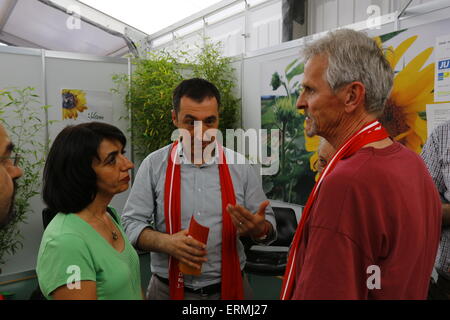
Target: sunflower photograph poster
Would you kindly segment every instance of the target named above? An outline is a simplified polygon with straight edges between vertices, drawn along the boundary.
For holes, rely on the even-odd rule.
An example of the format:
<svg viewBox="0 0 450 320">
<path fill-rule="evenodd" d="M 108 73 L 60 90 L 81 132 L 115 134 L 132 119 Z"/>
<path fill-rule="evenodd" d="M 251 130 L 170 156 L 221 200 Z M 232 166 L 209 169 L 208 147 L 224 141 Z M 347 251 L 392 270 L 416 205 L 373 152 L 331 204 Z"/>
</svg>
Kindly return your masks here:
<svg viewBox="0 0 450 320">
<path fill-rule="evenodd" d="M 309 138 L 304 134 L 304 113 L 296 110 L 295 106 L 303 75 L 304 65 L 298 55 L 261 62 L 262 75 L 260 85 L 261 99 L 261 129 L 271 129 L 275 128 L 280 130 L 280 166 L 277 174 L 263 177 L 263 186 L 268 198 L 304 206 L 317 178 L 316 162 L 318 158 L 317 152 L 319 137 Z M 379 119 L 387 129 L 391 137 L 415 152 L 420 153 L 427 137 L 427 121 L 426 106 L 434 103 L 435 63 L 435 47 L 437 38 L 450 35 L 450 20 L 443 20 L 434 23 L 381 35 L 374 38 L 381 47 L 385 48 L 385 55 L 394 71 L 394 85 L 383 114 Z"/>
<path fill-rule="evenodd" d="M 61 89 L 61 114 L 62 112 L 61 118 L 64 122 L 77 123 L 96 121 L 111 123 L 113 118 L 112 113 L 112 94 L 109 92 L 96 91 L 76 89 Z"/>
<path fill-rule="evenodd" d="M 261 128 L 270 132 L 271 129 L 278 129 L 280 133 L 279 146 L 279 169 L 276 174 L 263 176 L 263 187 L 268 198 L 290 203 L 304 204 L 313 186 L 315 173 L 310 167 L 310 163 L 314 163 L 313 152 L 318 138 L 311 139 L 304 134 L 304 125 L 305 117 L 303 113 L 298 112 L 295 106 L 303 73 L 304 64 L 296 55 L 262 63 L 261 104 Z"/>
</svg>

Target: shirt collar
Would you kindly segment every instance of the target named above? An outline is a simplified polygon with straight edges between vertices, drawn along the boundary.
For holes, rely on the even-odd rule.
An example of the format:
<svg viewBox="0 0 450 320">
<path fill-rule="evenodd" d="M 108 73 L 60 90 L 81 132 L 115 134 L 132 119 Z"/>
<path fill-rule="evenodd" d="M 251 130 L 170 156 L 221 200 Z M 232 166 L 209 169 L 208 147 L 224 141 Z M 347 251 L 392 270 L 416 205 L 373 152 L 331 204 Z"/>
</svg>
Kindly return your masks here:
<svg viewBox="0 0 450 320">
<path fill-rule="evenodd" d="M 180 141 L 177 146 L 177 152 L 180 163 L 180 164 L 191 165 L 195 165 L 190 161 L 188 157 L 184 156 L 183 144 Z M 214 145 L 214 156 L 209 159 L 203 164 L 199 167 L 214 165 L 212 164 L 218 164 L 219 162 L 219 157 L 217 141 L 216 141 Z"/>
</svg>

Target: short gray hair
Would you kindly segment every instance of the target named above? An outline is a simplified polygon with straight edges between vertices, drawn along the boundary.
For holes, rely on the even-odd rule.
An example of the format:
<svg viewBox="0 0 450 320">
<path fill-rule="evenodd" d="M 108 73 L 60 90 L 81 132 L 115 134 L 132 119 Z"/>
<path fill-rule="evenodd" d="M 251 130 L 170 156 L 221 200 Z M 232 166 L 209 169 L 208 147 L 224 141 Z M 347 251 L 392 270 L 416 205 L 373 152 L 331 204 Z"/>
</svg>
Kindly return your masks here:
<svg viewBox="0 0 450 320">
<path fill-rule="evenodd" d="M 367 113 L 378 116 L 383 113 L 384 107 L 392 89 L 394 73 L 389 63 L 383 53 L 383 49 L 379 47 L 376 41 L 369 37 L 365 33 L 347 29 L 339 29 L 341 30 L 331 31 L 325 36 L 307 45 L 302 51 L 305 63 L 312 57 L 318 55 L 324 55 L 328 57 L 328 67 L 326 73 L 326 80 L 334 92 L 343 86 L 354 81 L 358 81 L 364 84 L 366 92 L 365 97 L 365 106 Z"/>
</svg>

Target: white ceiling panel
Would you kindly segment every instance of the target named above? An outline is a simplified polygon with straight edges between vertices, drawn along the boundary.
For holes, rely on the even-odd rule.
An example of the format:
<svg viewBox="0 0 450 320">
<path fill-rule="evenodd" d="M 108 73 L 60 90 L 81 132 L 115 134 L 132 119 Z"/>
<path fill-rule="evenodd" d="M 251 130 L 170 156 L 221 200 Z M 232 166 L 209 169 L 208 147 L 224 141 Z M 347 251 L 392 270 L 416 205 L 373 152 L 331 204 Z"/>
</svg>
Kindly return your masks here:
<svg viewBox="0 0 450 320">
<path fill-rule="evenodd" d="M 64 11 L 37 0 L 0 0 L 0 24 L 3 20 L 3 28 L 0 32 L 0 42 L 4 42 L 16 46 L 25 46 L 60 51 L 65 51 L 105 56 L 113 54 L 124 54 L 123 48 L 127 49 L 127 44 L 122 36 L 116 32 L 108 32 L 101 26 L 86 22 L 81 19 L 71 16 Z M 11 4 L 15 4 L 11 12 Z"/>
</svg>

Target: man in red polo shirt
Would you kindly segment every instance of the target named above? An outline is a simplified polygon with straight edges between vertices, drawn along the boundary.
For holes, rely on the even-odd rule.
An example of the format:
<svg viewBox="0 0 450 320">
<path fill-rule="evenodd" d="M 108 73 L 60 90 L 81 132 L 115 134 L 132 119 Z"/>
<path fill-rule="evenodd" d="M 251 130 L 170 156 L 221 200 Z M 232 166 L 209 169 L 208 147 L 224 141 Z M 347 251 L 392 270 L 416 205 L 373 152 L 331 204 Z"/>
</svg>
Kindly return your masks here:
<svg viewBox="0 0 450 320">
<path fill-rule="evenodd" d="M 344 29 L 332 32 L 326 36 L 308 45 L 304 50 L 305 65 L 302 91 L 297 103 L 298 109 L 304 109 L 307 117 L 305 129 L 309 136 L 319 135 L 325 138 L 337 151 L 324 170 L 313 190 L 302 214 L 302 218 L 291 248 L 281 295 L 281 299 L 425 299 L 439 241 L 441 221 L 441 206 L 438 192 L 423 162 L 419 156 L 390 138 L 386 131 L 376 119 L 382 112 L 393 83 L 393 71 L 376 42 L 361 32 Z"/>
</svg>

